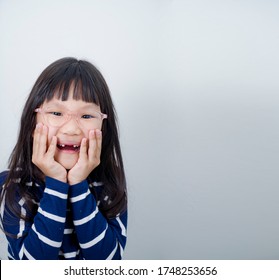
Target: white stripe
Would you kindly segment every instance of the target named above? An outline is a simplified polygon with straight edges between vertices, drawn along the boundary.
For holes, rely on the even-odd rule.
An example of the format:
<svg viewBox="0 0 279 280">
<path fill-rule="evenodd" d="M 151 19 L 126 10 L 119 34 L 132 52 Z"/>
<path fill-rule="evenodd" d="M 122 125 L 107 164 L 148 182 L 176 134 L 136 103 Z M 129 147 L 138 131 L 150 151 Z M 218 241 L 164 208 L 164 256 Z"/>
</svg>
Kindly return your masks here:
<svg viewBox="0 0 279 280">
<path fill-rule="evenodd" d="M 6 191 L 3 197 L 2 204 L 0 206 L 0 214 L 3 220 L 4 216 L 5 203 L 6 195 Z M 3 188 L 4 190 L 4 185 Z"/>
<path fill-rule="evenodd" d="M 14 255 L 15 255 L 11 246 L 9 242 L 8 245 L 8 257 L 13 258 L 11 259 L 15 259 Z"/>
<path fill-rule="evenodd" d="M 35 259 L 26 249 L 25 247 L 24 249 L 24 253 L 26 257 L 30 260 L 35 260 Z"/>
<path fill-rule="evenodd" d="M 64 230 L 64 234 L 72 234 L 74 231 L 74 229 L 72 228 L 65 228 Z"/>
<path fill-rule="evenodd" d="M 72 234 L 73 233 L 73 229 L 64 229 L 64 234 Z"/>
<path fill-rule="evenodd" d="M 115 247 L 108 257 L 107 258 L 106 260 L 112 260 L 112 259 L 116 252 L 118 247 L 118 242 L 116 242 L 116 246 Z"/>
<path fill-rule="evenodd" d="M 19 224 L 19 233 L 18 231 L 17 238 L 18 238 L 22 237 L 24 229 L 25 229 L 25 221 L 22 219 L 20 219 Z M 21 216 L 26 217 L 26 211 L 24 207 L 23 206 L 25 202 L 24 198 L 23 200 L 22 198 L 19 202 L 19 204 L 21 207 Z"/>
<path fill-rule="evenodd" d="M 44 216 L 48 218 L 58 222 L 65 223 L 66 218 L 64 217 L 63 217 L 56 215 L 52 214 L 41 209 L 41 207 L 39 207 L 38 210 L 38 212 L 42 214 Z"/>
<path fill-rule="evenodd" d="M 67 199 L 68 195 L 54 190 L 47 188 L 45 188 L 44 192 L 54 196 L 58 197 L 62 199 Z"/>
<path fill-rule="evenodd" d="M 106 233 L 108 226 L 109 225 L 107 225 L 105 230 L 98 236 L 92 240 L 86 243 L 80 243 L 80 247 L 83 249 L 86 249 L 93 246 L 103 239 Z"/>
<path fill-rule="evenodd" d="M 32 186 L 32 182 L 26 182 L 26 186 Z"/>
<path fill-rule="evenodd" d="M 23 206 L 25 202 L 25 199 L 23 198 L 19 200 L 18 204 L 21 206 Z"/>
<path fill-rule="evenodd" d="M 22 237 L 24 229 L 25 229 L 25 221 L 22 219 L 20 219 L 19 226 L 19 233 L 17 234 L 17 238 L 18 238 Z M 26 213 L 25 209 L 22 209 L 22 211 L 21 213 L 27 214 Z"/>
<path fill-rule="evenodd" d="M 24 254 L 28 259 L 35 260 L 35 259 L 26 249 L 23 243 L 22 246 L 19 252 L 19 259 L 23 259 Z"/>
<path fill-rule="evenodd" d="M 36 201 L 33 199 L 32 198 L 32 202 L 37 205 L 38 205 L 39 207 L 40 203 Z"/>
<path fill-rule="evenodd" d="M 79 253 L 80 252 L 78 249 L 77 251 L 66 253 L 60 252 L 59 255 L 61 255 L 65 257 L 66 259 L 71 258 L 72 258 L 76 257 Z"/>
<path fill-rule="evenodd" d="M 74 203 L 81 200 L 85 199 L 89 194 L 91 194 L 90 190 L 88 188 L 87 192 L 77 196 L 70 198 L 70 200 L 73 204 Z"/>
<path fill-rule="evenodd" d="M 103 186 L 103 182 L 93 182 L 92 185 L 96 187 L 101 186 Z"/>
<path fill-rule="evenodd" d="M 120 255 L 122 259 L 123 255 L 124 250 L 122 246 L 120 245 L 122 244 L 119 244 L 120 248 Z"/>
<path fill-rule="evenodd" d="M 116 217 L 117 222 L 118 222 L 121 229 L 121 234 L 126 237 L 127 236 L 126 233 L 126 229 L 121 220 L 119 217 Z"/>
<path fill-rule="evenodd" d="M 10 258 L 14 260 L 16 259 L 8 252 L 8 258 Z"/>
<path fill-rule="evenodd" d="M 95 211 L 91 213 L 91 214 L 84 218 L 79 220 L 74 220 L 73 222 L 75 226 L 78 226 L 88 222 L 89 221 L 94 218 L 99 211 L 97 207 L 96 207 Z"/>
<path fill-rule="evenodd" d="M 24 244 L 22 244 L 22 246 L 19 252 L 19 259 L 22 259 L 23 258 L 24 250 Z M 14 252 L 13 253 L 14 255 Z"/>
<path fill-rule="evenodd" d="M 57 242 L 50 239 L 44 236 L 37 231 L 34 224 L 32 226 L 33 231 L 37 234 L 38 238 L 46 244 L 56 248 L 60 248 L 62 243 L 63 242 Z"/>
</svg>

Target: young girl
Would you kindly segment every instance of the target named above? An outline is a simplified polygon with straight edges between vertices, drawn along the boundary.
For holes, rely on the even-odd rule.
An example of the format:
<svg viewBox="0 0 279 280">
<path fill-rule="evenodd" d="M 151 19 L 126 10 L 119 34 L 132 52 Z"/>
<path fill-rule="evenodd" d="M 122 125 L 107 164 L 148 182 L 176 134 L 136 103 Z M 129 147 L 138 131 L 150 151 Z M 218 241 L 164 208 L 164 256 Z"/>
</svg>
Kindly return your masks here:
<svg viewBox="0 0 279 280">
<path fill-rule="evenodd" d="M 1 222 L 8 241 L 8 255 L 10 259 L 121 259 L 126 242 L 127 204 L 126 183 L 118 135 L 115 112 L 107 84 L 99 71 L 89 62 L 72 58 L 63 58 L 53 63 L 44 70 L 37 80 L 27 100 L 22 115 L 18 140 L 10 158 L 8 171 L 1 173 L 0 182 L 3 186 L 1 196 Z"/>
</svg>

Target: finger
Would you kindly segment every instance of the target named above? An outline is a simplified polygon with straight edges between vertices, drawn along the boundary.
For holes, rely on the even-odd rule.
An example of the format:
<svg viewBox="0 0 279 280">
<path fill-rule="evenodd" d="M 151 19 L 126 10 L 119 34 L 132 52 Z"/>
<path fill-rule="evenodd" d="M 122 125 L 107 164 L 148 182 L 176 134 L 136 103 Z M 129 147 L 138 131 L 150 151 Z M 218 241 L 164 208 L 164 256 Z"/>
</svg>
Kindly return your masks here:
<svg viewBox="0 0 279 280">
<path fill-rule="evenodd" d="M 33 162 L 36 161 L 37 155 L 38 146 L 39 131 L 41 127 L 41 124 L 39 123 L 37 123 L 33 135 L 33 141 L 32 156 L 32 160 Z"/>
<path fill-rule="evenodd" d="M 47 141 L 48 131 L 48 127 L 44 125 L 41 126 L 43 127 L 39 130 L 39 134 L 38 149 L 38 153 L 40 156 L 44 156 L 47 150 Z"/>
<path fill-rule="evenodd" d="M 36 143 L 36 145 L 38 144 L 39 132 L 42 126 L 42 125 L 41 123 L 37 123 L 33 134 L 33 146 L 34 148 Z"/>
<path fill-rule="evenodd" d="M 102 131 L 100 130 L 96 130 L 96 142 L 97 140 L 96 155 L 99 159 L 101 155 L 102 141 Z"/>
<path fill-rule="evenodd" d="M 82 160 L 86 160 L 88 156 L 87 153 L 87 139 L 85 138 L 83 138 L 81 142 L 80 148 L 79 159 Z"/>
<path fill-rule="evenodd" d="M 96 140 L 95 131 L 93 130 L 92 129 L 89 133 L 89 146 L 88 153 L 89 159 L 93 160 L 92 159 L 96 156 L 96 147 L 97 143 Z"/>
<path fill-rule="evenodd" d="M 57 144 L 57 137 L 55 136 L 53 136 L 47 151 L 46 155 L 51 158 L 54 158 L 56 150 Z"/>
<path fill-rule="evenodd" d="M 39 123 L 36 126 L 33 136 L 33 155 L 38 155 L 38 151 L 40 146 L 40 141 L 41 129 L 42 131 L 43 124 Z"/>
</svg>

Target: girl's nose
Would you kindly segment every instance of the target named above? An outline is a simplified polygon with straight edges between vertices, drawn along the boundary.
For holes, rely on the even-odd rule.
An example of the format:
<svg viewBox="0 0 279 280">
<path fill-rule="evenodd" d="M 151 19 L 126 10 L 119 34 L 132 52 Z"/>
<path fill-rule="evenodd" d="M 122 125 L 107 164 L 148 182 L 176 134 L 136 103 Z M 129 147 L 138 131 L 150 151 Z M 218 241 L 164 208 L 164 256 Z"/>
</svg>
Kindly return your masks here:
<svg viewBox="0 0 279 280">
<path fill-rule="evenodd" d="M 77 120 L 75 116 L 72 116 L 61 126 L 60 131 L 65 134 L 74 135 L 80 134 L 81 133 L 81 129 Z"/>
</svg>

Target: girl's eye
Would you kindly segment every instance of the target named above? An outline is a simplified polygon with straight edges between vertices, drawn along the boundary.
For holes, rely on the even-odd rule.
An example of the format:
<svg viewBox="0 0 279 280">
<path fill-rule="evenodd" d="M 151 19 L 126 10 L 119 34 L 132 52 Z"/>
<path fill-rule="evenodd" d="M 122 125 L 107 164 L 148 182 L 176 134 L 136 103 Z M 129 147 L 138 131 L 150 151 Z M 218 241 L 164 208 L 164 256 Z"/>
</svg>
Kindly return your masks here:
<svg viewBox="0 0 279 280">
<path fill-rule="evenodd" d="M 55 112 L 49 112 L 47 113 L 51 116 L 60 116 L 64 115 L 60 112 L 59 112 L 53 111 Z"/>
<path fill-rule="evenodd" d="M 97 117 L 93 115 L 85 114 L 86 115 L 82 115 L 81 118 L 84 119 L 90 119 L 95 118 Z"/>
</svg>

